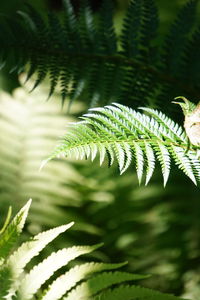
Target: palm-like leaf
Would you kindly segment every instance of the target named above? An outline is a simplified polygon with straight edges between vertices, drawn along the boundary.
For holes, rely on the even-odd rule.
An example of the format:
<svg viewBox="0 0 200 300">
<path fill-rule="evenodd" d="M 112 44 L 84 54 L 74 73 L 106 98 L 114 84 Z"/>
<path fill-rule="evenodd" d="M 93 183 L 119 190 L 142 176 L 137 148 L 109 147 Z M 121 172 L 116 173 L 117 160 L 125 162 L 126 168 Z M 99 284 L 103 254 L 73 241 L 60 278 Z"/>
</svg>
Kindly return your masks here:
<svg viewBox="0 0 200 300">
<path fill-rule="evenodd" d="M 133 160 L 135 163 L 139 183 L 141 182 L 143 174 L 146 174 L 146 185 L 152 176 L 156 160 L 160 163 L 165 186 L 168 179 L 171 167 L 171 159 L 196 185 L 200 178 L 200 162 L 197 158 L 197 153 L 195 149 L 192 149 L 187 152 L 187 137 L 183 129 L 177 124 L 162 113 L 156 110 L 145 108 L 140 108 L 148 113 L 148 115 L 140 113 L 120 104 L 114 103 L 113 105 L 102 108 L 98 108 L 90 109 L 88 113 L 81 117 L 82 121 L 71 125 L 71 130 L 64 138 L 60 145 L 56 148 L 55 152 L 51 155 L 50 159 L 62 155 L 66 156 L 75 155 L 76 159 L 90 158 L 94 159 L 99 151 L 100 161 L 101 165 L 107 156 L 110 165 L 116 160 L 121 174 L 129 167 Z"/>
</svg>

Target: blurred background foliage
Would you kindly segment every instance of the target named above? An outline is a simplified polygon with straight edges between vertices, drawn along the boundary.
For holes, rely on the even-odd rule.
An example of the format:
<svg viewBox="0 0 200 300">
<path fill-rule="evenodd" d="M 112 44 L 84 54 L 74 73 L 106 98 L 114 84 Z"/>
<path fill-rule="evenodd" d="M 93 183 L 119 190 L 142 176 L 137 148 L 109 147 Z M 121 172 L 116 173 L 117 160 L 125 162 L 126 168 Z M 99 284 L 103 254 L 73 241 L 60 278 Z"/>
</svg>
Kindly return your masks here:
<svg viewBox="0 0 200 300">
<path fill-rule="evenodd" d="M 39 173 L 39 168 L 42 160 L 46 158 L 54 147 L 60 137 L 66 130 L 65 126 L 70 121 L 74 120 L 85 108 L 81 102 L 73 104 L 70 116 L 66 113 L 67 105 L 61 108 L 59 95 L 55 95 L 50 101 L 46 101 L 48 93 L 46 83 L 31 94 L 29 85 L 23 86 L 23 79 L 19 82 L 17 76 L 8 72 L 8 68 L 0 72 L 0 196 L 1 224 L 9 205 L 13 205 L 14 213 L 30 198 L 34 198 L 25 235 L 33 234 L 51 227 L 74 221 L 76 225 L 67 235 L 57 241 L 57 248 L 70 244 L 90 244 L 104 242 L 104 247 L 96 253 L 96 258 L 114 262 L 128 261 L 128 270 L 140 273 L 150 273 L 154 275 L 143 284 L 166 292 L 170 292 L 196 300 L 200 298 L 200 203 L 199 190 L 180 172 L 174 172 L 166 188 L 162 187 L 162 179 L 158 172 L 147 187 L 139 186 L 133 169 L 120 177 L 117 169 L 108 169 L 106 165 L 100 168 L 97 163 L 83 162 L 75 162 L 67 160 L 58 160 L 52 161 Z M 161 32 L 166 32 L 169 23 L 174 17 L 177 10 L 185 1 L 181 0 L 172 1 L 158 0 L 156 2 L 160 10 Z M 59 14 L 62 8 L 61 1 L 43 1 L 35 0 L 33 4 L 39 11 L 44 13 L 48 10 L 54 10 Z M 0 12 L 4 14 L 11 14 L 23 7 L 23 2 L 19 0 L 0 1 Z M 117 29 L 121 26 L 122 17 L 129 1 L 121 0 L 115 0 L 115 18 Z M 97 11 L 102 1 L 92 0 L 93 11 Z M 78 8 L 80 1 L 74 0 L 73 4 Z"/>
</svg>

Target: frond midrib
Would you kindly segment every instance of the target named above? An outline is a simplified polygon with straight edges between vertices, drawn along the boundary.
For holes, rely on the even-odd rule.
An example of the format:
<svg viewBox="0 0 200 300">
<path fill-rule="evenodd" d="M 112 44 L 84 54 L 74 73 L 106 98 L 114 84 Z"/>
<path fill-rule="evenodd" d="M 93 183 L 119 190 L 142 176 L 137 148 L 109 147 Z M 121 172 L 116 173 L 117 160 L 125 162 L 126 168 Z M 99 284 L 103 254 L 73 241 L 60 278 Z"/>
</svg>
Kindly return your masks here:
<svg viewBox="0 0 200 300">
<path fill-rule="evenodd" d="M 74 148 L 80 147 L 88 145 L 89 147 L 92 143 L 92 145 L 98 145 L 99 143 L 104 144 L 109 144 L 111 145 L 115 143 L 127 143 L 131 146 L 133 141 L 144 146 L 146 142 L 147 142 L 153 146 L 153 145 L 157 145 L 158 142 L 162 142 L 162 145 L 169 146 L 176 146 L 181 148 L 185 150 L 187 150 L 187 145 L 180 144 L 170 141 L 165 141 L 161 139 L 151 138 L 138 139 L 130 137 L 126 139 L 113 139 L 111 140 L 110 138 L 106 140 L 107 139 L 100 139 L 96 141 L 91 141 L 90 143 L 86 142 L 75 143 L 71 146 L 68 147 L 67 143 L 64 142 L 65 146 L 69 151 L 73 149 Z M 190 151 L 195 151 L 190 149 Z M 70 141 L 69 146 L 71 143 Z"/>
<path fill-rule="evenodd" d="M 81 54 L 75 50 L 77 49 L 71 49 L 67 52 L 65 51 L 69 49 L 61 49 L 57 47 L 52 48 L 46 47 L 32 47 L 25 45 L 23 42 L 21 45 L 17 44 L 17 48 L 29 53 L 35 53 L 35 55 L 38 53 L 49 58 L 53 56 L 54 57 L 62 57 L 62 61 L 66 61 L 75 59 L 79 61 L 83 61 L 87 60 L 96 61 L 100 60 L 106 63 L 112 63 L 121 65 L 123 67 L 134 67 L 138 69 L 143 72 L 147 72 L 152 75 L 156 77 L 158 81 L 170 84 L 174 84 L 181 89 L 184 93 L 188 93 L 198 98 L 199 94 L 198 88 L 196 89 L 191 85 L 186 82 L 180 80 L 183 80 L 173 76 L 165 70 L 162 72 L 157 69 L 150 64 L 139 61 L 139 59 L 129 58 L 122 55 L 118 52 L 114 55 L 105 55 L 93 52 L 89 53 L 88 52 L 84 53 L 83 48 Z M 16 47 L 16 43 L 10 46 L 11 48 Z M 60 65 L 63 66 L 63 64 Z"/>
</svg>

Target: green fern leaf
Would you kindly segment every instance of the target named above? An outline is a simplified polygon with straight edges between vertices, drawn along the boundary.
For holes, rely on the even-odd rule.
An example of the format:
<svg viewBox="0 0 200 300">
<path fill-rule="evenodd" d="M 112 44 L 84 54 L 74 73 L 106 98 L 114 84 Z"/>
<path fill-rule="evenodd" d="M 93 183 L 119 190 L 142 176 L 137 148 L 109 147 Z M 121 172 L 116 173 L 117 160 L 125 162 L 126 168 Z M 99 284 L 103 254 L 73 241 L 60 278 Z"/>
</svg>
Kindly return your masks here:
<svg viewBox="0 0 200 300">
<path fill-rule="evenodd" d="M 12 275 L 10 270 L 8 270 L 10 269 L 4 266 L 1 266 L 0 269 L 0 280 L 1 284 L 0 293 L 0 299 L 5 299 L 5 297 L 9 295 L 10 296 L 11 296 L 9 292 L 9 291 L 12 283 L 10 279 L 11 277 L 12 279 Z M 11 298 L 6 297 L 9 299 Z M 2 261 L 1 263 L 3 263 Z"/>
<path fill-rule="evenodd" d="M 147 185 L 153 174 L 155 166 L 155 157 L 154 152 L 151 146 L 152 145 L 149 145 L 146 141 L 145 145 L 145 149 L 144 150 L 147 158 L 146 177 L 145 185 Z"/>
<path fill-rule="evenodd" d="M 8 295 L 12 295 L 11 289 L 12 281 L 11 282 L 12 275 L 12 271 L 8 265 L 7 266 L 6 260 L 10 253 L 20 234 L 21 233 L 25 223 L 31 203 L 31 200 L 29 200 L 26 205 L 22 208 L 7 227 L 3 233 L 0 237 L 0 280 L 1 284 L 0 293 L 0 298 L 3 299 Z"/>
<path fill-rule="evenodd" d="M 181 127 L 171 119 L 169 118 L 164 114 L 160 111 L 157 110 L 144 107 L 140 107 L 142 110 L 147 112 L 163 127 L 160 127 L 164 130 L 165 130 L 165 138 L 171 140 L 172 142 L 176 142 L 179 137 L 180 142 L 183 143 L 187 143 L 188 141 L 188 139 L 185 132 L 182 127 Z M 167 130 L 164 129 L 166 125 L 171 130 Z"/>
<path fill-rule="evenodd" d="M 117 38 L 115 32 L 113 21 L 113 5 L 111 1 L 108 1 L 104 0 L 103 3 L 98 20 L 98 28 L 99 30 L 97 31 L 98 35 L 98 39 L 99 43 L 98 42 L 98 47 L 99 51 L 101 48 L 101 53 L 109 53 L 109 55 L 115 54 L 117 50 Z"/>
<path fill-rule="evenodd" d="M 91 273 L 114 269 L 119 268 L 124 265 L 124 263 L 118 264 L 114 264 L 94 263 L 86 263 L 79 266 L 76 266 L 69 271 L 57 278 L 48 288 L 48 290 L 42 298 L 41 300 L 55 300 L 59 299 L 64 295 L 73 287 L 80 281 L 86 278 L 86 276 L 90 275 Z"/>
<path fill-rule="evenodd" d="M 98 300 L 108 300 L 106 299 L 113 300 L 119 300 L 123 299 L 130 300 L 140 300 L 138 299 L 145 300 L 185 300 L 182 298 L 176 297 L 172 295 L 167 294 L 163 294 L 159 292 L 155 291 L 145 288 L 137 286 L 121 286 L 121 287 L 106 291 L 102 295 L 91 298 L 89 299 Z M 85 299 L 82 300 L 86 300 L 86 297 Z"/>
<path fill-rule="evenodd" d="M 199 86 L 199 61 L 195 59 L 199 50 L 200 44 L 200 27 L 198 26 L 190 38 L 186 42 L 185 50 L 183 56 L 184 56 L 184 60 L 183 60 L 180 72 L 185 80 L 191 84 L 196 85 L 194 86 Z"/>
<path fill-rule="evenodd" d="M 20 234 L 21 233 L 25 223 L 29 209 L 31 204 L 31 200 L 30 199 L 27 203 L 19 212 L 15 217 L 13 220 L 7 227 L 1 236 L 0 243 L 0 261 L 3 259 L 7 258 L 17 239 Z"/>
<path fill-rule="evenodd" d="M 156 146 L 155 147 L 158 159 L 161 165 L 162 171 L 164 182 L 164 187 L 166 184 L 169 176 L 170 170 L 170 158 L 169 153 L 167 147 L 162 144 L 163 143 L 158 142 Z"/>
<path fill-rule="evenodd" d="M 31 299 L 32 297 L 46 280 L 47 280 L 53 275 L 55 271 L 64 266 L 70 261 L 81 255 L 92 252 L 103 244 L 93 246 L 76 246 L 66 249 L 59 250 L 58 252 L 52 254 L 35 267 L 27 274 L 24 277 L 21 281 L 18 289 L 18 293 L 20 298 L 26 300 Z"/>
<path fill-rule="evenodd" d="M 171 165 L 171 159 L 196 185 L 199 180 L 200 172 L 200 164 L 196 163 L 195 152 L 197 156 L 197 150 L 193 149 L 186 153 L 187 145 L 187 138 L 185 133 L 181 127 L 172 120 L 162 113 L 156 110 L 146 108 L 142 108 L 148 115 L 140 113 L 120 104 L 114 103 L 115 104 L 101 108 L 90 109 L 88 113 L 81 117 L 82 121 L 72 124 L 68 133 L 49 159 L 62 155 L 67 156 L 75 154 L 77 159 L 92 158 L 92 160 L 96 157 L 98 151 L 101 165 L 107 156 L 110 165 L 116 160 L 118 163 L 121 175 L 128 168 L 134 159 L 139 183 L 141 183 L 143 176 L 146 170 L 146 184 L 149 182 L 154 170 L 156 160 L 160 163 L 165 186 L 169 177 Z"/>
<path fill-rule="evenodd" d="M 61 226 L 41 233 L 37 235 L 31 240 L 22 244 L 9 258 L 8 261 L 8 265 L 11 267 L 13 276 L 14 278 L 18 278 L 23 271 L 24 268 L 34 256 L 37 256 L 42 249 L 59 235 L 64 232 L 68 229 L 73 225 L 73 222 L 66 225 Z"/>
<path fill-rule="evenodd" d="M 95 276 L 91 279 L 88 279 L 87 282 L 83 283 L 79 285 L 71 292 L 65 297 L 64 296 L 63 300 L 71 300 L 75 299 L 80 300 L 83 298 L 88 298 L 96 294 L 102 290 L 115 284 L 118 284 L 123 282 L 128 281 L 136 280 L 145 278 L 145 277 L 123 272 L 105 272 L 103 273 Z"/>
<path fill-rule="evenodd" d="M 123 55 L 130 57 L 137 55 L 138 55 L 138 38 L 140 30 L 141 22 L 141 17 L 142 13 L 141 12 L 143 3 L 142 2 L 144 1 L 131 1 L 129 9 L 128 9 L 126 17 L 125 16 L 122 32 L 122 38 L 121 36 L 123 50 L 122 51 Z"/>
<path fill-rule="evenodd" d="M 148 54 L 148 59 L 150 59 L 149 55 L 150 56 L 152 52 L 151 49 L 152 45 L 151 44 L 152 40 L 157 36 L 157 31 L 159 23 L 158 18 L 158 13 L 157 8 L 153 0 L 146 0 L 144 1 L 143 2 L 143 16 L 141 28 L 141 45 L 142 45 L 147 48 Z"/>
<path fill-rule="evenodd" d="M 185 156 L 185 154 L 184 150 L 178 147 L 174 146 L 172 146 L 171 151 L 172 149 L 172 154 L 174 158 L 175 162 L 182 171 L 195 183 L 193 184 L 197 184 L 194 172 L 193 171 L 192 165 L 190 160 L 189 157 Z"/>
<path fill-rule="evenodd" d="M 143 174 L 144 162 L 143 152 L 142 149 L 139 144 L 133 141 L 133 145 L 135 153 L 133 154 L 135 154 L 136 166 L 136 170 L 138 178 L 139 184 L 141 183 Z"/>
<path fill-rule="evenodd" d="M 196 0 L 192 0 L 187 2 L 186 3 L 180 11 L 174 23 L 173 23 L 169 33 L 166 39 L 165 46 L 165 53 L 166 53 L 164 58 L 165 64 L 166 69 L 171 69 L 172 73 L 172 74 L 177 73 L 180 66 L 181 56 L 183 52 L 185 45 L 187 41 L 188 34 L 190 33 L 194 23 L 196 10 L 197 2 Z"/>
</svg>

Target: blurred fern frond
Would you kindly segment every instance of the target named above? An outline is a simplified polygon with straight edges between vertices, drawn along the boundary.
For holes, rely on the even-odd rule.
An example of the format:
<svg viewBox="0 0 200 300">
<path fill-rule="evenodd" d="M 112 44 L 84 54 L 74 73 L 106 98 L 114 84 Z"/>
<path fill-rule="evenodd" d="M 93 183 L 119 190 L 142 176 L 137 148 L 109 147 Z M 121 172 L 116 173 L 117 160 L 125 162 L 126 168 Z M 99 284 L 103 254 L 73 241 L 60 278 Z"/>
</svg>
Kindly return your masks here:
<svg viewBox="0 0 200 300">
<path fill-rule="evenodd" d="M 68 248 L 64 248 L 56 252 L 51 253 L 47 258 L 32 267 L 27 267 L 28 263 L 36 256 L 53 240 L 72 226 L 73 222 L 66 225 L 63 225 L 47 231 L 40 233 L 13 250 L 13 244 L 9 241 L 19 240 L 19 235 L 23 228 L 31 202 L 30 200 L 20 211 L 10 224 L 6 228 L 0 241 L 4 249 L 9 244 L 9 251 L 6 253 L 0 249 L 0 270 L 1 286 L 0 293 L 1 299 L 21 299 L 25 300 L 32 299 L 39 296 L 39 298 L 44 300 L 73 299 L 81 300 L 82 299 L 95 299 L 99 297 L 103 299 L 107 289 L 115 286 L 111 291 L 110 289 L 105 299 L 112 299 L 117 291 L 119 300 L 126 296 L 126 299 L 144 299 L 142 298 L 150 299 L 171 300 L 182 299 L 169 295 L 132 285 L 131 286 L 121 285 L 119 294 L 117 285 L 130 281 L 134 281 L 149 277 L 146 275 L 139 275 L 118 271 L 108 271 L 118 269 L 124 265 L 124 263 L 112 264 L 108 264 L 96 262 L 87 263 L 75 266 L 56 278 L 52 278 L 55 272 L 68 264 L 68 263 L 81 255 L 90 253 L 102 245 L 86 246 L 75 246 Z M 48 285 L 44 287 L 45 282 L 48 281 Z"/>
<path fill-rule="evenodd" d="M 64 14 L 63 23 L 55 14 L 49 13 L 47 20 L 30 6 L 23 12 L 19 12 L 16 18 L 8 19 L 1 17 L 1 29 L 0 38 L 2 43 L 0 51 L 1 65 L 8 63 L 13 71 L 21 72 L 28 63 L 27 79 L 37 72 L 37 77 L 33 89 L 37 87 L 48 74 L 50 79 L 50 86 L 49 97 L 53 94 L 56 86 L 60 81 L 62 100 L 69 96 L 72 101 L 80 96 L 90 100 L 92 106 L 99 102 L 103 104 L 115 101 L 137 108 L 138 103 L 156 105 L 164 99 L 169 100 L 180 94 L 184 94 L 188 98 L 196 100 L 199 95 L 200 86 L 199 63 L 198 54 L 200 45 L 199 38 L 199 25 L 194 25 L 197 1 L 191 0 L 184 5 L 172 25 L 166 37 L 161 39 L 157 32 L 159 28 L 158 13 L 154 0 L 132 0 L 124 18 L 120 37 L 116 36 L 111 1 L 105 1 L 98 15 L 93 13 L 85 0 L 77 15 L 74 11 L 70 0 L 64 0 Z M 160 40 L 165 41 L 160 44 Z"/>
<path fill-rule="evenodd" d="M 73 210 L 81 205 L 82 199 L 81 192 L 69 186 L 69 179 L 75 178 L 79 183 L 84 177 L 76 170 L 75 166 L 66 162 L 55 161 L 41 172 L 38 171 L 42 160 L 48 155 L 58 138 L 65 133 L 65 126 L 67 121 L 72 121 L 76 118 L 66 117 L 65 112 L 60 110 L 60 104 L 53 101 L 48 103 L 43 100 L 46 93 L 46 88 L 38 88 L 32 95 L 24 88 L 17 89 L 12 96 L 3 92 L 0 93 L 0 191 L 0 209 L 2 214 L 6 214 L 5 207 L 12 205 L 14 213 L 24 204 L 27 198 L 34 198 L 34 203 L 29 218 L 29 223 L 28 230 L 35 234 L 42 229 L 60 225 L 67 221 L 69 222 L 73 220 L 78 221 L 74 227 L 76 229 L 86 230 L 90 234 L 99 230 L 87 222 L 86 224 L 83 217 L 79 214 L 74 214 Z M 73 106 L 72 114 L 77 114 L 81 109 L 81 104 Z"/>
<path fill-rule="evenodd" d="M 120 104 L 114 103 L 115 104 L 101 108 L 94 108 L 89 110 L 89 112 L 81 117 L 82 121 L 72 124 L 70 132 L 68 132 L 61 143 L 50 157 L 50 159 L 56 157 L 63 156 L 75 155 L 76 159 L 91 158 L 92 162 L 99 152 L 100 160 L 101 165 L 107 156 L 110 166 L 116 159 L 121 174 L 127 170 L 133 160 L 136 166 L 136 170 L 139 182 L 140 183 L 146 171 L 146 185 L 152 176 L 155 166 L 156 160 L 160 163 L 164 181 L 164 185 L 166 185 L 169 175 L 171 167 L 171 158 L 179 168 L 196 184 L 200 179 L 200 162 L 197 157 L 197 150 L 193 149 L 187 151 L 187 137 L 183 129 L 176 123 L 161 112 L 153 109 L 145 108 L 141 108 L 150 115 L 140 113 Z"/>
</svg>

